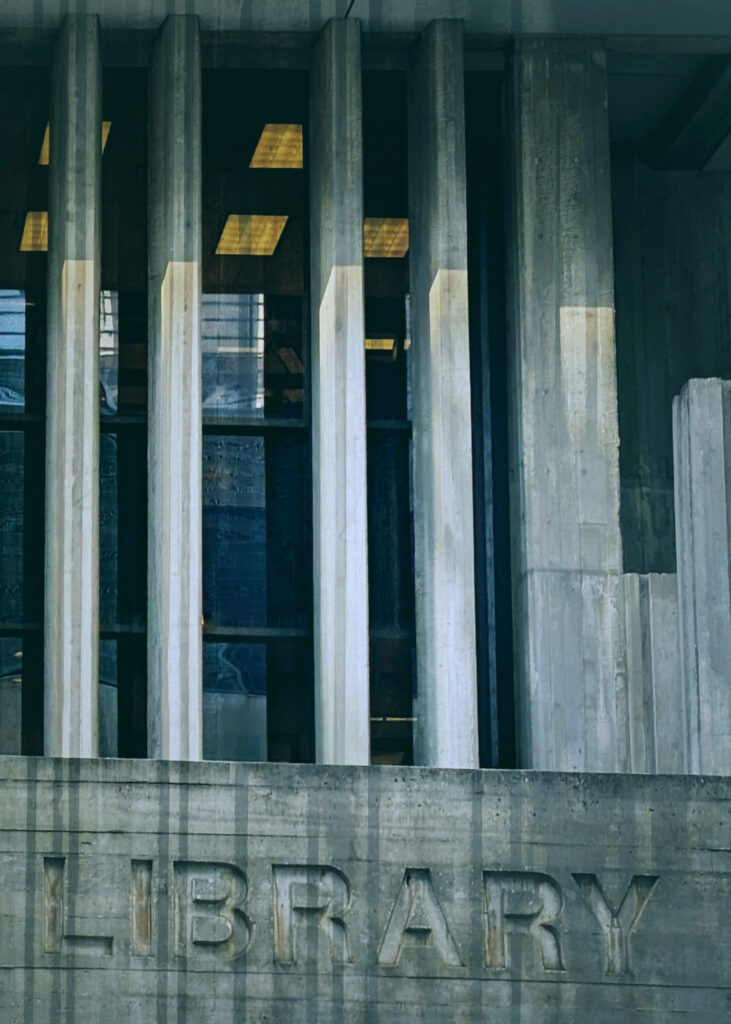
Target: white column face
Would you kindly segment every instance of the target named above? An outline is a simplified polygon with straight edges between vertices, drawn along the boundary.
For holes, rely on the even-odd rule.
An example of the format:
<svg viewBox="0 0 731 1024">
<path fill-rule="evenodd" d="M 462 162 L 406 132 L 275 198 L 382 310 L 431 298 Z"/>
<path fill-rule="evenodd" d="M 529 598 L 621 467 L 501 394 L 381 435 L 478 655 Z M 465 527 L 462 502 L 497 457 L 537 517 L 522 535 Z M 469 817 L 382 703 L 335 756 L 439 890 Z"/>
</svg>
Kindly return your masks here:
<svg viewBox="0 0 731 1024">
<path fill-rule="evenodd" d="M 526 39 L 513 57 L 511 85 L 512 149 L 511 332 L 509 352 L 513 604 L 520 764 L 544 770 L 622 771 L 628 767 L 628 712 L 625 663 L 621 540 L 619 524 L 619 472 L 611 210 L 605 56 L 592 39 L 573 44 Z"/>
<path fill-rule="evenodd" d="M 677 554 L 681 666 L 688 734 L 690 772 L 715 775 L 731 775 L 731 687 L 728 680 L 731 661 L 731 483 L 728 472 L 731 455 L 731 383 L 717 379 L 690 380 L 673 403 L 676 544 Z"/>
<path fill-rule="evenodd" d="M 149 300 L 148 583 L 148 752 L 151 757 L 179 760 L 199 760 L 202 754 L 202 581 L 201 324 L 201 82 L 199 30 L 197 18 L 177 15 L 168 17 L 155 44 L 150 81 L 149 196 Z"/>
<path fill-rule="evenodd" d="M 46 479 L 45 624 L 45 753 L 52 756 L 93 757 L 98 753 L 99 539 L 99 379 L 98 369 L 100 258 L 101 159 L 101 71 L 97 17 L 76 15 L 66 17 L 53 52 L 50 146 Z"/>
<path fill-rule="evenodd" d="M 467 272 L 467 247 L 463 42 L 461 22 L 432 22 L 415 48 L 409 88 L 409 182 L 413 389 L 414 508 L 419 761 L 441 767 L 478 767 L 471 416 Z"/>
<path fill-rule="evenodd" d="M 360 27 L 358 21 L 332 20 L 325 27 L 315 47 L 311 78 L 310 157 L 313 459 L 313 548 L 315 657 L 315 719 L 317 760 L 321 763 L 368 764 L 370 756 L 369 715 L 368 598 L 363 260 L 363 232 Z"/>
</svg>

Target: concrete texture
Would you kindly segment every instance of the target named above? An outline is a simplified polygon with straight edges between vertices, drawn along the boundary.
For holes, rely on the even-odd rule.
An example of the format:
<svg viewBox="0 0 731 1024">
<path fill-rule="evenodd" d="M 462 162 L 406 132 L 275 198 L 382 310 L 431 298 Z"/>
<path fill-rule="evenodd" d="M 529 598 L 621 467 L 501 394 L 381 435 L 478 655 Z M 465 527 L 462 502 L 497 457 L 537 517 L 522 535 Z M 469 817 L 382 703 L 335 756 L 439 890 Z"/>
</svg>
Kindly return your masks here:
<svg viewBox="0 0 731 1024">
<path fill-rule="evenodd" d="M 234 1024 L 344 1024 L 567 1024 L 719 1024 L 728 1019 L 731 960 L 729 852 L 731 781 L 711 778 L 633 777 L 279 765 L 187 764 L 0 758 L 0 884 L 0 1018 L 4 1024 L 100 1024 L 124 1019 L 140 1024 Z"/>
<path fill-rule="evenodd" d="M 690 378 L 731 377 L 731 333 L 728 328 L 728 310 L 731 305 L 731 174 L 662 172 L 649 170 L 639 159 L 617 155 L 612 162 L 612 185 L 617 317 L 617 364 L 620 437 L 621 519 L 625 571 L 645 573 L 672 573 L 676 571 L 673 480 L 672 400 Z"/>
<path fill-rule="evenodd" d="M 360 26 L 357 20 L 336 19 L 327 24 L 314 47 L 310 91 L 310 169 L 312 356 L 313 537 L 316 756 L 319 763 L 368 764 L 370 759 L 365 384 L 363 261 L 363 225 Z"/>
<path fill-rule="evenodd" d="M 630 771 L 647 773 L 684 773 L 688 771 L 688 737 L 685 700 L 680 662 L 677 578 L 675 574 L 625 574 L 624 583 L 628 686 L 630 709 Z"/>
<path fill-rule="evenodd" d="M 202 756 L 202 456 L 201 364 L 201 74 L 199 27 L 196 17 L 172 14 L 165 22 L 154 46 L 150 74 L 149 197 L 148 535 L 148 751 L 151 756 L 194 761 Z"/>
<path fill-rule="evenodd" d="M 7 676 L 0 679 L 0 754 L 20 754 L 22 734 L 21 729 L 22 713 L 21 690 L 21 676 Z"/>
<path fill-rule="evenodd" d="M 511 477 L 512 555 L 519 764 L 544 769 L 623 771 L 628 765 L 628 718 L 622 590 L 612 248 L 605 55 L 592 39 L 557 42 L 520 40 L 512 61 L 510 102 L 513 209 L 510 297 L 509 385 L 511 390 Z"/>
<path fill-rule="evenodd" d="M 689 771 L 731 776 L 731 382 L 711 379 L 689 381 L 673 404 L 673 426 L 681 663 L 686 706 L 689 750 Z"/>
<path fill-rule="evenodd" d="M 430 23 L 413 51 L 409 80 L 409 197 L 413 455 L 413 481 L 418 712 L 417 762 L 440 767 L 477 767 L 478 762 L 470 376 L 467 276 L 467 243 L 463 44 L 462 25 L 455 20 Z"/>
<path fill-rule="evenodd" d="M 50 129 L 46 459 L 45 593 L 44 651 L 45 671 L 44 753 L 51 756 L 88 757 L 98 756 L 99 538 L 99 377 L 98 373 L 101 203 L 101 66 L 97 17 L 80 15 L 67 18 L 53 48 Z"/>
<path fill-rule="evenodd" d="M 353 15 L 363 19 L 366 30 L 397 32 L 421 31 L 433 18 L 457 18 L 463 20 L 472 33 L 541 33 L 558 34 L 591 33 L 714 36 L 731 33 L 731 13 L 725 0 L 665 0 L 661 2 L 629 0 L 592 4 L 568 0 L 443 0 L 383 4 L 382 0 L 360 0 L 353 8 Z M 196 0 L 188 4 L 189 13 L 199 15 L 204 29 L 222 31 L 319 31 L 330 18 L 343 15 L 349 6 L 342 0 L 249 0 L 243 5 L 237 0 Z M 156 28 L 170 10 L 169 0 L 139 0 L 123 5 L 117 0 L 96 0 L 94 8 L 103 18 L 105 27 Z M 59 19 L 57 5 L 34 5 L 28 0 L 0 0 L 0 24 L 56 27 Z M 87 9 L 88 0 L 68 0 L 63 9 Z"/>
</svg>

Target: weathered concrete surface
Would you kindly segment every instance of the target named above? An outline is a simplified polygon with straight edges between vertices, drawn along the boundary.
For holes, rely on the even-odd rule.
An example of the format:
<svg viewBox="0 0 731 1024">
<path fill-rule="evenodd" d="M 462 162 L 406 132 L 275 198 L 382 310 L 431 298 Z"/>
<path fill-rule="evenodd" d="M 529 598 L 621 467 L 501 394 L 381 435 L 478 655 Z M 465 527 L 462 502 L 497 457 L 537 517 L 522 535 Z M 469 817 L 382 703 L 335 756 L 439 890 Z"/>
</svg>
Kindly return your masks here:
<svg viewBox="0 0 731 1024">
<path fill-rule="evenodd" d="M 661 773 L 686 773 L 688 769 L 688 732 L 680 660 L 677 576 L 673 574 L 625 574 L 624 583 L 628 686 L 630 705 L 630 770 L 634 772 Z"/>
<path fill-rule="evenodd" d="M 20 677 L 11 677 L 0 678 L 0 754 L 21 754 L 22 731 L 21 727 L 22 715 L 21 686 Z"/>
<path fill-rule="evenodd" d="M 99 1024 L 121 1019 L 141 1024 L 225 1024 L 229 1022 L 309 1024 L 468 1024 L 720 1024 L 730 1016 L 731 781 L 711 778 L 574 775 L 272 765 L 194 764 L 1 758 L 0 763 L 0 1018 L 4 1024 Z"/>
<path fill-rule="evenodd" d="M 463 43 L 462 24 L 457 21 L 432 22 L 414 48 L 409 79 L 409 202 L 412 357 L 414 539 L 418 708 L 416 753 L 419 764 L 464 768 L 478 766 L 471 413 L 467 272 L 467 240 Z"/>
<path fill-rule="evenodd" d="M 365 368 L 364 340 L 361 43 L 359 21 L 340 19 L 329 21 L 314 46 L 310 94 L 310 150 L 313 505 L 313 546 L 316 752 L 319 763 L 368 764 L 370 758 Z"/>
<path fill-rule="evenodd" d="M 512 553 L 519 759 L 527 767 L 555 770 L 623 771 L 627 766 L 628 750 L 621 542 L 619 523 L 619 482 L 612 242 L 605 54 L 593 39 L 558 42 L 524 39 L 518 42 L 513 60 L 510 98 L 513 205 L 509 351 Z"/>
<path fill-rule="evenodd" d="M 101 217 L 101 102 L 102 74 L 97 17 L 78 15 L 66 19 L 53 51 L 50 128 L 46 461 L 45 589 L 44 655 L 45 671 L 44 751 L 51 756 L 98 756 L 99 540 L 99 376 L 98 372 Z"/>
<path fill-rule="evenodd" d="M 617 321 L 617 365 L 620 438 L 621 518 L 625 570 L 636 572 L 670 573 L 676 570 L 674 515 L 672 419 L 672 400 L 690 378 L 731 377 L 731 340 L 727 311 L 731 303 L 731 173 L 658 172 L 649 170 L 638 158 L 615 156 L 612 162 L 612 182 Z"/>
<path fill-rule="evenodd" d="M 710 379 L 689 381 L 673 404 L 673 433 L 675 476 L 675 509 L 681 662 L 688 731 L 689 771 L 731 776 L 731 382 Z"/>
<path fill-rule="evenodd" d="M 201 81 L 199 25 L 195 17 L 172 14 L 165 22 L 153 50 L 150 77 L 149 170 L 149 223 L 148 566 L 148 751 L 150 756 L 186 760 L 202 757 L 202 435 L 201 378 Z"/>
</svg>

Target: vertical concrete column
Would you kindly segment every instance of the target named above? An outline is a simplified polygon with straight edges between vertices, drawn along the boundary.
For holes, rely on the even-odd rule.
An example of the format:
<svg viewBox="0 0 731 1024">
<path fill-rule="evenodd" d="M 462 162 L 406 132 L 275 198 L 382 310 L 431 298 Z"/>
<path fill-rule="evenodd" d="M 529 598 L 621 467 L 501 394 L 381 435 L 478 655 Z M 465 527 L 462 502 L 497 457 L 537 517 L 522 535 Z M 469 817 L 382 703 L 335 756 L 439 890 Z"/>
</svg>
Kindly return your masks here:
<svg viewBox="0 0 731 1024">
<path fill-rule="evenodd" d="M 622 771 L 628 767 L 628 721 L 622 592 L 622 550 L 619 519 L 619 469 L 609 142 L 605 53 L 592 40 L 551 41 L 527 39 L 519 43 L 512 62 L 510 99 L 512 178 L 511 296 L 509 356 L 511 437 L 511 517 L 518 746 L 521 766 L 545 770 Z"/>
<path fill-rule="evenodd" d="M 310 102 L 310 161 L 312 372 L 315 683 L 316 750 L 319 763 L 368 764 L 370 757 L 369 718 L 368 576 L 367 545 L 363 242 L 361 47 L 359 21 L 335 19 L 327 23 L 315 45 L 311 67 Z"/>
<path fill-rule="evenodd" d="M 151 757 L 179 760 L 198 760 L 202 755 L 202 471 L 201 350 L 201 73 L 199 23 L 194 16 L 170 15 L 154 45 L 150 73 L 149 162 L 149 219 L 148 576 L 148 752 Z"/>
<path fill-rule="evenodd" d="M 687 714 L 690 772 L 731 776 L 731 382 L 709 379 L 689 381 L 673 402 L 673 423 L 676 536 L 682 676 Z"/>
<path fill-rule="evenodd" d="M 630 771 L 640 773 L 674 773 L 685 774 L 688 770 L 686 721 L 680 666 L 680 652 L 678 634 L 678 602 L 677 579 L 675 574 L 633 574 L 624 575 L 624 583 L 629 707 Z"/>
<path fill-rule="evenodd" d="M 98 752 L 99 540 L 99 379 L 98 370 L 100 258 L 101 164 L 101 70 L 97 16 L 71 15 L 66 18 L 53 48 L 50 129 L 47 372 L 45 580 L 45 754 L 50 756 L 93 757 Z"/>
<path fill-rule="evenodd" d="M 413 375 L 413 462 L 418 702 L 418 755 L 420 762 L 432 766 L 469 768 L 478 766 L 470 372 L 469 357 L 463 43 L 462 27 L 459 21 L 431 22 L 414 48 L 409 76 L 409 159 L 410 275 Z"/>
</svg>

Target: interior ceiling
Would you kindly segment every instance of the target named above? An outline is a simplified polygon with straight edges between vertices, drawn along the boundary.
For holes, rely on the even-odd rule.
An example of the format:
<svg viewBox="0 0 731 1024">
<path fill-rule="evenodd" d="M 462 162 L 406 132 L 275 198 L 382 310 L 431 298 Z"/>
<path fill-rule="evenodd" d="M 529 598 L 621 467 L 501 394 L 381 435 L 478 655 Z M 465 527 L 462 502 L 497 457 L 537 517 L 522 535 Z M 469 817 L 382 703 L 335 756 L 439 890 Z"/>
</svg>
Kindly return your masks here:
<svg viewBox="0 0 731 1024">
<path fill-rule="evenodd" d="M 706 58 L 702 56 L 634 55 L 610 53 L 608 57 L 609 87 L 609 113 L 612 142 L 637 143 L 644 141 L 655 130 L 674 106 L 704 65 Z"/>
</svg>

